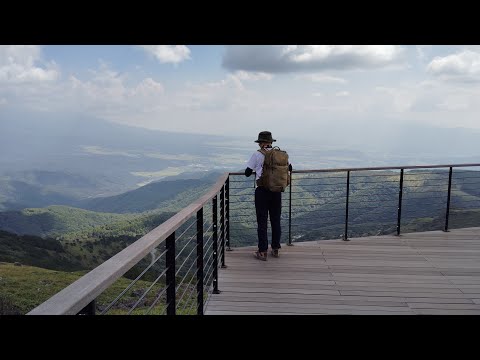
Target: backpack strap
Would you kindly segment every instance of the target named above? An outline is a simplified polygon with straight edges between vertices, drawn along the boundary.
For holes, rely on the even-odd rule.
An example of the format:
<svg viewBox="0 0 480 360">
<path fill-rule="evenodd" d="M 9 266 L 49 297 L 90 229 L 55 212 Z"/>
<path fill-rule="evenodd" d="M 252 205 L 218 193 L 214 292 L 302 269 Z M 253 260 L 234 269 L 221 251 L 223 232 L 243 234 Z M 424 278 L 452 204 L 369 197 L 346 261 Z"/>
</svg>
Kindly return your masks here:
<svg viewBox="0 0 480 360">
<path fill-rule="evenodd" d="M 257 186 L 264 186 L 264 177 L 262 172 L 262 176 L 258 179 L 256 181 Z M 267 151 L 267 150 L 263 149 L 256 150 L 263 154 L 266 159 Z M 264 161 L 262 168 L 264 168 L 265 164 L 265 162 Z"/>
</svg>

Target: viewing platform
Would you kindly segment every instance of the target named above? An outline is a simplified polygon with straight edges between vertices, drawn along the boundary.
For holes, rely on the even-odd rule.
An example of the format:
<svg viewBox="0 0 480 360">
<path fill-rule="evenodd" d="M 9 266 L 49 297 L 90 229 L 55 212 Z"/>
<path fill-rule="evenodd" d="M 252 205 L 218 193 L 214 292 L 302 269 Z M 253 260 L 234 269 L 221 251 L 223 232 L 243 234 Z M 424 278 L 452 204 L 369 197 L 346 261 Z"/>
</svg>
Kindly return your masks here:
<svg viewBox="0 0 480 360">
<path fill-rule="evenodd" d="M 269 256 L 266 262 L 255 259 L 253 255 L 255 247 L 236 248 L 227 255 L 228 268 L 219 270 L 219 284 L 220 294 L 211 294 L 206 305 L 205 315 L 242 315 L 247 314 L 270 315 L 342 314 L 403 315 L 421 314 L 470 315 L 480 315 L 480 228 L 453 229 L 449 232 L 437 231 L 403 234 L 399 236 L 376 236 L 352 239 L 348 242 L 329 240 L 296 243 L 292 246 L 282 245 L 279 259 Z"/>
<path fill-rule="evenodd" d="M 480 188 L 480 163 L 362 168 L 295 170 L 290 172 L 290 183 L 282 198 L 282 247 L 279 258 L 269 257 L 267 262 L 255 259 L 253 253 L 257 239 L 256 219 L 254 202 L 255 178 L 246 178 L 244 173 L 224 173 L 206 193 L 170 218 L 32 310 L 28 315 L 129 315 L 312 314 L 387 314 L 480 315 Z M 108 291 L 121 279 L 130 283 L 122 290 Z"/>
</svg>

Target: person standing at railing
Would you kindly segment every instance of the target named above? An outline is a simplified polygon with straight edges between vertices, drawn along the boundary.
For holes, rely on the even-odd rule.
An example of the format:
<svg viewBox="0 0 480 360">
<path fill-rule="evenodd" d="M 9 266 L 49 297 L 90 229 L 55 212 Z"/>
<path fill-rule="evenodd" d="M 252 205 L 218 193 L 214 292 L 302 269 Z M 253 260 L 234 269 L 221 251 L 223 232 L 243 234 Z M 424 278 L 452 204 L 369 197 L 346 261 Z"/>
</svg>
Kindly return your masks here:
<svg viewBox="0 0 480 360">
<path fill-rule="evenodd" d="M 245 176 L 250 177 L 254 170 L 256 174 L 255 203 L 257 222 L 258 249 L 254 254 L 256 259 L 267 261 L 268 244 L 267 229 L 268 215 L 270 215 L 270 219 L 272 231 L 271 254 L 274 257 L 279 257 L 280 242 L 281 236 L 281 194 L 289 184 L 289 172 L 292 171 L 292 167 L 288 160 L 288 154 L 277 147 L 272 148 L 272 143 L 276 141 L 272 136 L 271 132 L 267 131 L 261 131 L 255 141 L 259 145 L 260 149 L 256 151 L 250 158 L 247 163 L 247 167 L 245 171 Z"/>
</svg>

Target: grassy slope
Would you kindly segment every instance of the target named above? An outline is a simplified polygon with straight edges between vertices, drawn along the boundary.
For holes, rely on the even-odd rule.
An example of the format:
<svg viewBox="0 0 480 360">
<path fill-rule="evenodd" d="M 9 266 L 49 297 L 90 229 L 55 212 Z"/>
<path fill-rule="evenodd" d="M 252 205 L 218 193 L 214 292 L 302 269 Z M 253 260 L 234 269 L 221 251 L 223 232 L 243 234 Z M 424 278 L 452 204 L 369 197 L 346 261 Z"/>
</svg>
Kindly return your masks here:
<svg viewBox="0 0 480 360">
<path fill-rule="evenodd" d="M 17 266 L 6 263 L 0 263 L 0 314 L 25 314 L 48 299 L 55 294 L 81 277 L 86 272 L 65 272 L 48 270 L 40 268 L 27 266 Z M 107 314 L 126 314 L 139 298 L 152 283 L 140 279 L 120 300 L 120 302 Z M 97 309 L 103 309 L 130 284 L 131 280 L 120 278 L 97 299 Z M 163 287 L 163 284 L 156 284 L 139 305 L 133 314 L 143 314 L 147 310 Z M 163 313 L 165 301 L 162 297 L 153 309 L 152 314 L 159 314 Z M 180 309 L 191 303 L 185 302 L 186 297 L 179 305 Z M 180 295 L 186 289 L 182 287 L 179 292 Z"/>
</svg>

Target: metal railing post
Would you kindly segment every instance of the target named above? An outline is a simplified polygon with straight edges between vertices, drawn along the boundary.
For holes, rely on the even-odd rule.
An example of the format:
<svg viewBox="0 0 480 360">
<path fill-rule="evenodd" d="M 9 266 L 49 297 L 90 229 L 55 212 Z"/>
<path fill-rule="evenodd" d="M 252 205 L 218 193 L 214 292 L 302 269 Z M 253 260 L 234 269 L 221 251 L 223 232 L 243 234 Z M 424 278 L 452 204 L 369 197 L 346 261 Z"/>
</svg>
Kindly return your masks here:
<svg viewBox="0 0 480 360">
<path fill-rule="evenodd" d="M 225 186 L 225 198 L 226 224 L 226 246 L 227 246 L 226 250 L 228 251 L 232 251 L 231 247 L 230 246 L 230 242 L 229 213 L 229 179 L 228 177 Z"/>
<path fill-rule="evenodd" d="M 95 315 L 96 311 L 96 303 L 95 299 L 94 299 L 81 310 L 79 311 L 77 315 Z"/>
<path fill-rule="evenodd" d="M 220 196 L 220 223 L 221 243 L 221 247 L 222 251 L 221 256 L 222 268 L 226 268 L 225 261 L 225 203 L 224 199 L 225 189 L 225 185 L 221 187 Z"/>
<path fill-rule="evenodd" d="M 290 172 L 289 198 L 289 240 L 287 245 L 292 246 L 291 228 L 292 212 L 292 172 Z"/>
<path fill-rule="evenodd" d="M 450 207 L 451 193 L 451 189 L 452 177 L 453 169 L 451 166 L 449 169 L 449 174 L 448 193 L 447 204 L 446 215 L 444 232 L 448 232 L 449 214 Z"/>
<path fill-rule="evenodd" d="M 345 241 L 349 241 L 348 238 L 348 225 L 349 205 L 349 196 L 350 176 L 350 171 L 347 171 L 347 175 L 346 202 L 345 224 L 345 230 L 343 240 Z"/>
<path fill-rule="evenodd" d="M 218 295 L 220 292 L 218 289 L 218 231 L 217 226 L 218 220 L 217 209 L 217 196 L 216 194 L 212 200 L 213 226 L 213 282 L 214 286 L 213 293 Z"/>
<path fill-rule="evenodd" d="M 167 267 L 166 275 L 167 297 L 167 315 L 176 315 L 176 300 L 175 267 L 175 232 L 174 232 L 166 238 L 166 269 Z"/>
<path fill-rule="evenodd" d="M 403 182 L 404 174 L 404 170 L 402 167 L 400 175 L 399 195 L 398 211 L 397 224 L 397 236 L 400 236 L 401 222 L 402 199 L 403 191 Z"/>
<path fill-rule="evenodd" d="M 203 222 L 203 206 L 197 213 L 197 273 L 197 315 L 203 315 L 203 292 L 204 288 L 203 279 Z"/>
</svg>

